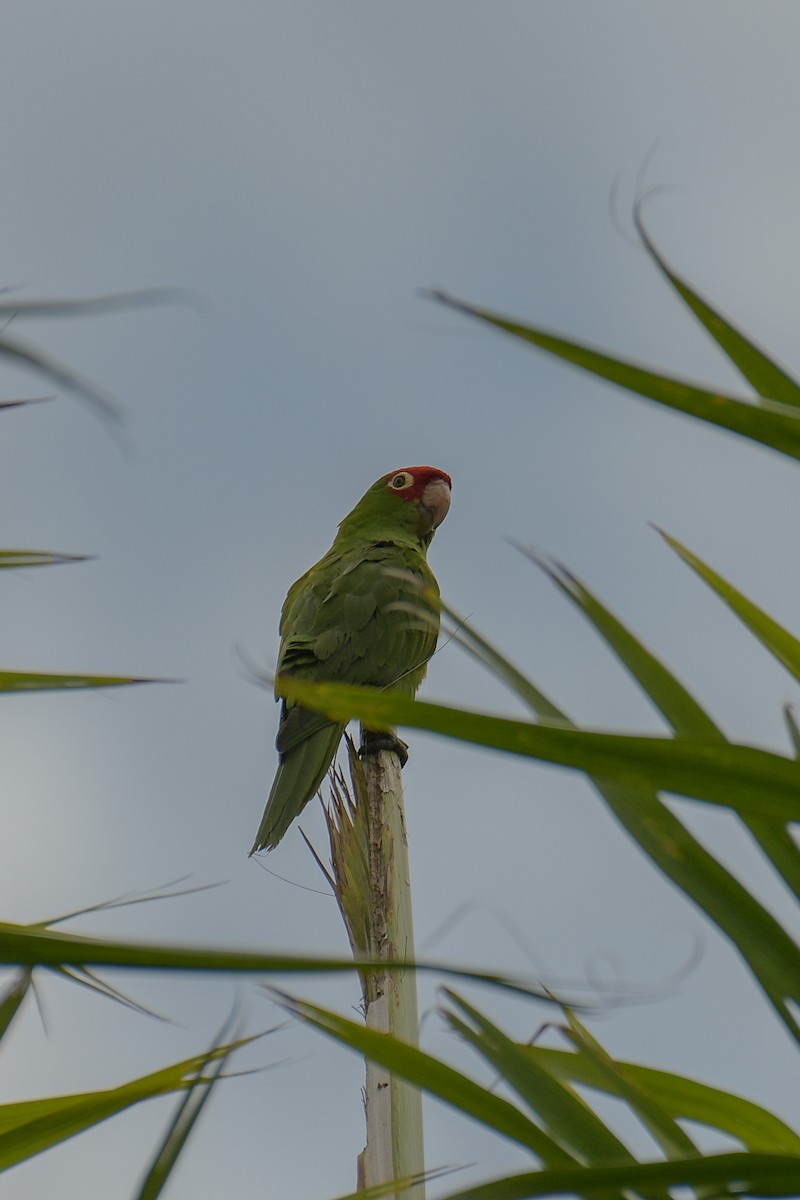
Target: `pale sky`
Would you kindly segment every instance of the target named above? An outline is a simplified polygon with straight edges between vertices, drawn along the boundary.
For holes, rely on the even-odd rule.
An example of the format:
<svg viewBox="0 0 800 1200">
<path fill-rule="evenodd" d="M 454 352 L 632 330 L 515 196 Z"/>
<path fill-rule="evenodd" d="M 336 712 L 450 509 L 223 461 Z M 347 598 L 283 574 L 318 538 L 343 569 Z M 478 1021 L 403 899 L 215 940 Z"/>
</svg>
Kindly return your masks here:
<svg viewBox="0 0 800 1200">
<path fill-rule="evenodd" d="M 5 699 L 0 741 L 6 790 L 0 868 L 3 919 L 31 922 L 180 877 L 226 886 L 196 896 L 83 919 L 76 932 L 339 954 L 347 949 L 336 907 L 296 828 L 262 868 L 247 857 L 273 774 L 277 709 L 246 677 L 241 657 L 274 666 L 280 607 L 289 584 L 327 549 L 340 519 L 379 474 L 427 461 L 453 475 L 453 506 L 430 551 L 443 593 L 581 723 L 600 728 L 663 732 L 658 719 L 568 603 L 506 541 L 515 537 L 562 559 L 676 671 L 732 737 L 785 750 L 780 708 L 798 689 L 671 554 L 647 522 L 666 528 L 796 632 L 798 467 L 776 455 L 624 395 L 433 305 L 418 292 L 431 285 L 716 386 L 746 392 L 648 260 L 615 226 L 610 197 L 625 228 L 643 162 L 647 185 L 671 185 L 647 205 L 649 229 L 672 265 L 797 372 L 800 176 L 797 148 L 799 8 L 791 2 L 576 0 L 225 3 L 27 0 L 5 6 L 0 53 L 0 281 L 23 297 L 85 295 L 166 284 L 194 289 L 206 311 L 178 308 L 13 326 L 116 394 L 127 411 L 123 446 L 74 398 L 3 415 L 0 544 L 98 555 L 87 564 L 2 575 L 0 665 L 34 670 L 115 672 L 181 678 L 181 686 Z M 664 998 L 613 1012 L 591 1027 L 611 1052 L 738 1090 L 794 1119 L 796 1087 L 785 1036 L 732 951 L 622 834 L 588 785 L 571 774 L 413 733 L 405 780 L 419 952 L 457 962 L 543 976 L 550 984 L 608 973 Z M 220 1086 L 168 1192 L 176 1200 L 234 1195 L 327 1200 L 350 1189 L 363 1136 L 360 1060 L 308 1030 L 289 1024 L 238 1063 L 279 1067 Z M 236 990 L 231 980 L 114 979 L 175 1023 L 158 1025 L 48 977 L 40 981 L 47 1031 L 31 1004 L 3 1048 L 0 1100 L 108 1087 L 204 1049 L 229 1010 Z M 128 1200 L 171 1112 L 172 1100 L 137 1109 L 7 1174 L 3 1199 Z M 459 1184 L 526 1164 L 523 1155 L 431 1102 L 427 1108 L 428 1165 L 473 1163 Z M 518 704 L 452 642 L 433 660 L 424 697 L 517 714 Z M 782 914 L 789 905 L 729 816 L 683 800 L 678 812 Z M 444 1032 L 430 979 L 421 985 L 424 1047 L 487 1080 L 478 1061 Z M 471 997 L 518 1036 L 530 1036 L 545 1012 L 476 990 Z M 359 998 L 357 980 L 291 980 L 293 990 L 349 1013 Z M 239 988 L 252 1030 L 283 1019 L 255 985 Z M 0 397 L 51 391 L 33 376 L 2 368 Z M 310 805 L 301 826 L 324 849 L 321 813 Z M 677 979 L 699 943 L 704 957 L 686 978 Z"/>
</svg>

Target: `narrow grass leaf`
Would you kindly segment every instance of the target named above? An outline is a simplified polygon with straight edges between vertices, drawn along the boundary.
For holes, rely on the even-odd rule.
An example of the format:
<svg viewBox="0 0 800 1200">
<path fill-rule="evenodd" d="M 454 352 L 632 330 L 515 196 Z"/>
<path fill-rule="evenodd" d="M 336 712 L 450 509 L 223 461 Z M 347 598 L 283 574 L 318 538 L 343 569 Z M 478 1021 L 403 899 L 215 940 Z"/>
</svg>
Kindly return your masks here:
<svg viewBox="0 0 800 1200">
<path fill-rule="evenodd" d="M 598 790 L 623 827 L 667 877 L 708 916 L 736 947 L 791 1035 L 800 1042 L 800 1029 L 787 999 L 800 1004 L 800 951 L 792 938 L 776 919 L 714 856 L 710 854 L 654 792 L 626 788 L 595 780 Z"/>
<path fill-rule="evenodd" d="M 143 1180 L 135 1200 L 157 1200 L 174 1170 L 204 1108 L 223 1071 L 232 1052 L 242 1043 L 226 1044 L 226 1040 L 230 1035 L 232 1021 L 228 1021 L 213 1045 L 204 1057 L 166 1132 L 161 1144 Z"/>
<path fill-rule="evenodd" d="M 800 1154 L 800 1136 L 781 1119 L 753 1102 L 686 1077 L 644 1066 L 616 1060 L 615 1067 L 620 1074 L 634 1083 L 640 1091 L 650 1096 L 675 1120 L 690 1120 L 716 1129 L 739 1140 L 750 1151 Z M 623 1098 L 618 1078 L 600 1071 L 588 1056 L 570 1051 L 527 1045 L 522 1048 L 524 1052 L 557 1077 L 590 1087 L 606 1094 Z"/>
<path fill-rule="evenodd" d="M 553 1138 L 581 1162 L 588 1163 L 635 1160 L 625 1145 L 600 1119 L 563 1078 L 555 1075 L 529 1055 L 485 1016 L 452 991 L 446 990 L 445 995 L 459 1012 L 444 1009 L 444 1016 L 453 1029 L 477 1051 L 497 1072 L 507 1086 L 513 1089 L 538 1117 Z"/>
<path fill-rule="evenodd" d="M 720 597 L 758 639 L 796 679 L 800 679 L 800 640 L 779 624 L 673 537 L 659 530 L 665 541 Z M 786 827 L 762 820 L 757 816 L 750 816 L 745 822 L 763 850 L 795 896 L 800 899 L 800 850 Z M 793 734 L 793 724 L 790 720 L 789 727 L 795 749 L 795 758 L 798 754 L 798 743 Z"/>
<path fill-rule="evenodd" d="M 93 556 L 65 554 L 56 552 L 16 549 L 2 549 L 0 553 L 0 568 L 25 568 L 46 565 L 54 565 L 88 560 Z"/>
<path fill-rule="evenodd" d="M 762 749 L 734 743 L 593 732 L 515 720 L 447 706 L 422 702 L 367 687 L 329 683 L 311 683 L 280 675 L 277 682 L 279 694 L 339 720 L 359 719 L 370 727 L 384 729 L 399 725 L 436 732 L 452 738 L 579 770 L 593 776 L 633 787 L 652 787 L 781 822 L 800 821 L 800 765 L 795 761 Z"/>
<path fill-rule="evenodd" d="M 574 1161 L 573 1157 L 510 1102 L 496 1095 L 453 1068 L 420 1050 L 383 1033 L 379 1033 L 330 1011 L 278 992 L 284 1007 L 304 1021 L 383 1066 L 388 1070 L 474 1119 L 486 1127 L 518 1143 L 548 1163 L 564 1163 Z"/>
<path fill-rule="evenodd" d="M 452 635 L 465 650 L 490 669 L 511 688 L 514 693 L 538 716 L 545 721 L 569 727 L 574 727 L 562 711 L 513 664 L 508 660 L 462 616 L 442 601 L 441 608 L 453 624 Z"/>
<path fill-rule="evenodd" d="M 765 847 L 773 862 L 782 873 L 797 897 L 800 899 L 800 881 L 798 877 L 796 865 L 800 852 L 800 848 L 788 828 L 773 828 L 771 832 L 773 843 L 771 847 Z M 800 759 L 800 732 L 791 706 L 787 704 L 784 708 L 784 715 L 796 761 Z"/>
<path fill-rule="evenodd" d="M 795 718 L 792 706 L 788 704 L 784 706 L 784 714 L 786 722 L 796 759 L 800 759 L 800 729 Z"/>
<path fill-rule="evenodd" d="M 651 769 L 646 778 L 623 782 L 618 764 L 605 763 L 583 768 L 614 815 L 661 871 L 708 915 L 738 949 L 791 1035 L 800 1041 L 800 1030 L 786 999 L 800 1002 L 800 949 L 780 924 L 721 863 L 712 856 L 659 798 L 655 789 L 665 780 Z M 373 725 L 408 724 L 526 754 L 519 744 L 528 732 L 571 745 L 569 738 L 616 736 L 580 733 L 546 697 L 544 710 L 554 726 L 544 727 L 492 718 L 478 719 L 473 727 L 469 722 L 477 715 L 401 699 L 370 689 L 338 689 L 349 697 L 343 708 L 336 709 L 345 717 L 350 714 L 354 692 L 362 708 L 356 713 Z M 502 677 L 502 656 L 462 623 L 461 636 L 470 641 L 472 651 L 494 668 L 500 661 Z M 720 802 L 730 802 L 733 785 L 742 782 L 736 761 L 723 764 L 718 779 Z M 748 752 L 749 748 L 643 738 L 668 753 L 693 745 L 717 751 Z M 303 702 L 313 707 L 320 704 L 320 689 L 330 696 L 331 685 L 309 685 L 303 692 Z M 760 820 L 761 786 L 754 782 L 748 793 L 751 820 Z M 534 708 L 540 693 L 514 679 L 519 694 Z M 786 778 L 787 796 L 797 793 L 797 773 Z M 499 735 L 507 724 L 519 727 L 515 734 Z M 793 768 L 797 765 L 776 756 L 766 756 Z M 559 761 L 565 764 L 570 756 L 562 749 Z M 551 749 L 540 757 L 556 761 Z M 533 756 L 541 755 L 538 745 Z M 557 719 L 563 728 L 554 727 Z"/>
<path fill-rule="evenodd" d="M 640 206 L 634 210 L 634 219 L 638 233 L 649 255 L 672 286 L 734 365 L 751 384 L 760 397 L 772 399 L 791 405 L 800 406 L 800 384 L 760 349 L 684 280 L 672 270 L 651 239 L 642 220 Z"/>
<path fill-rule="evenodd" d="M 757 841 L 762 850 L 795 897 L 800 900 L 800 849 L 791 834 L 788 827 L 750 817 L 744 821 L 749 831 Z"/>
<path fill-rule="evenodd" d="M 0 692 L 34 692 L 54 690 L 113 687 L 147 683 L 176 682 L 171 680 L 140 677 L 93 675 L 46 674 L 14 671 L 0 671 Z"/>
<path fill-rule="evenodd" d="M 21 1006 L 32 984 L 32 969 L 26 969 L 18 973 L 0 996 L 0 1039 L 4 1036 Z"/>
<path fill-rule="evenodd" d="M 615 1084 L 619 1095 L 648 1130 L 668 1158 L 692 1157 L 699 1151 L 689 1136 L 655 1098 L 624 1073 L 587 1029 L 580 1024 L 573 1014 L 568 1014 L 569 1028 L 563 1031 L 573 1042 L 579 1054 L 590 1060 L 600 1075 Z"/>
<path fill-rule="evenodd" d="M 115 424 L 122 424 L 122 412 L 120 404 L 112 394 L 94 384 L 88 379 L 45 353 L 38 348 L 5 332 L 0 335 L 0 356 L 9 359 L 13 365 L 29 368 L 88 403 L 97 414 Z"/>
<path fill-rule="evenodd" d="M 443 1167 L 425 1171 L 424 1175 L 407 1176 L 375 1185 L 337 1197 L 336 1200 L 383 1200 L 388 1197 L 394 1200 L 396 1196 L 419 1185 L 435 1181 L 463 1168 Z"/>
<path fill-rule="evenodd" d="M 561 564 L 521 548 L 580 610 L 606 642 L 679 737 L 727 741 L 717 725 L 682 684 L 663 665 L 586 587 L 577 577 Z M 740 818 L 795 896 L 800 897 L 800 851 L 786 828 L 756 816 L 739 813 Z"/>
<path fill-rule="evenodd" d="M 570 1195 L 596 1198 L 611 1189 L 635 1189 L 638 1193 L 656 1187 L 683 1187 L 727 1189 L 738 1197 L 784 1197 L 795 1200 L 800 1190 L 800 1156 L 736 1152 L 672 1161 L 575 1168 L 555 1168 L 503 1177 L 449 1193 L 440 1200 L 528 1200 L 532 1197 Z"/>
<path fill-rule="evenodd" d="M 56 967 L 62 964 L 140 970 L 284 974 L 339 973 L 363 969 L 404 972 L 410 969 L 441 974 L 457 979 L 488 984 L 521 995 L 555 1002 L 553 995 L 537 984 L 526 980 L 432 961 L 410 963 L 405 961 L 387 962 L 362 958 L 311 957 L 297 954 L 238 951 L 208 947 L 121 942 L 88 938 L 55 931 L 0 922 L 0 966 Z"/>
<path fill-rule="evenodd" d="M 14 399 L 0 400 L 0 410 L 18 408 L 23 406 L 35 404 L 52 400 L 56 397 L 50 396 L 39 396 L 37 397 L 29 397 Z"/>
<path fill-rule="evenodd" d="M 747 598 L 677 540 L 663 531 L 659 530 L 665 541 L 707 584 L 739 618 L 764 646 L 776 657 L 795 679 L 800 680 L 800 640 L 792 634 Z"/>
<path fill-rule="evenodd" d="M 492 325 L 596 376 L 665 406 L 718 426 L 796 458 L 800 457 L 800 420 L 791 406 L 776 404 L 766 408 L 656 372 L 624 359 L 613 357 L 587 345 L 566 339 L 544 329 L 524 324 L 509 317 L 459 300 L 441 291 L 432 291 L 430 296 L 451 308 Z"/>
<path fill-rule="evenodd" d="M 581 611 L 616 655 L 678 736 L 703 740 L 725 740 L 716 724 L 684 686 L 588 589 L 572 572 L 555 560 L 547 559 L 528 550 L 522 550 Z"/>
<path fill-rule="evenodd" d="M 163 304 L 197 304 L 196 296 L 186 288 L 160 287 L 81 298 L 54 298 L 6 299 L 0 300 L 0 318 L 58 318 L 81 317 L 89 315 L 108 315 Z"/>
<path fill-rule="evenodd" d="M 11 1103 L 0 1106 L 0 1170 L 5 1170 L 109 1118 L 141 1101 L 174 1092 L 190 1086 L 196 1074 L 207 1060 L 207 1056 L 196 1056 L 115 1088 L 96 1092 Z M 230 1047 L 219 1047 L 212 1057 L 217 1058 L 228 1051 Z"/>
<path fill-rule="evenodd" d="M 145 1006 L 119 990 L 87 968 L 82 966 L 72 964 L 52 967 L 48 969 L 55 975 L 86 988 L 101 997 L 130 1010 L 159 1021 L 170 1023 L 168 1018 L 152 1009 Z"/>
</svg>

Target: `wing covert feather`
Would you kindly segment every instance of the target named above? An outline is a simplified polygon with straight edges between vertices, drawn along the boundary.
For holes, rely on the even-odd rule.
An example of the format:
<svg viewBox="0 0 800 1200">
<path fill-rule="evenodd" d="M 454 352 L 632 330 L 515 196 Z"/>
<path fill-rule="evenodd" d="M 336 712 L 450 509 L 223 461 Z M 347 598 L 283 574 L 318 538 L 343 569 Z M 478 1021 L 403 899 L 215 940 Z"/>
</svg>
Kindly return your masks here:
<svg viewBox="0 0 800 1200">
<path fill-rule="evenodd" d="M 333 680 L 387 687 L 395 685 L 413 694 L 424 676 L 426 664 L 435 647 L 438 631 L 438 612 L 423 600 L 418 589 L 419 584 L 438 593 L 435 580 L 422 554 L 400 544 L 366 545 L 361 552 L 342 555 L 331 553 L 292 587 L 282 615 L 279 670 L 319 680 Z M 430 619 L 404 610 L 404 605 L 428 608 Z"/>
</svg>

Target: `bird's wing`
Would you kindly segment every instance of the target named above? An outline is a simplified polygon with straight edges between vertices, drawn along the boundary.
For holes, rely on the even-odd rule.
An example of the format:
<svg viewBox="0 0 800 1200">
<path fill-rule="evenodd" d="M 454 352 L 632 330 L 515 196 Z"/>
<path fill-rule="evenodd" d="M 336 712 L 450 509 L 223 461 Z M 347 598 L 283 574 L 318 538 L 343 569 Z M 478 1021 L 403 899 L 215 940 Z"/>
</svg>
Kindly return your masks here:
<svg viewBox="0 0 800 1200">
<path fill-rule="evenodd" d="M 335 681 L 386 687 L 413 695 L 422 679 L 438 637 L 438 610 L 423 599 L 419 587 L 437 588 L 423 555 L 392 543 L 368 546 L 347 554 L 330 554 L 301 578 L 288 593 L 281 620 L 281 642 L 278 672 L 312 680 Z M 320 786 L 334 756 L 345 726 L 319 713 L 284 701 L 277 741 L 280 761 L 253 850 L 274 847 Z"/>
<path fill-rule="evenodd" d="M 286 599 L 278 671 L 305 678 L 399 688 L 413 694 L 420 683 L 438 637 L 439 611 L 420 593 L 422 587 L 436 591 L 435 580 L 422 554 L 393 543 L 383 543 L 326 559 L 304 577 Z"/>
</svg>

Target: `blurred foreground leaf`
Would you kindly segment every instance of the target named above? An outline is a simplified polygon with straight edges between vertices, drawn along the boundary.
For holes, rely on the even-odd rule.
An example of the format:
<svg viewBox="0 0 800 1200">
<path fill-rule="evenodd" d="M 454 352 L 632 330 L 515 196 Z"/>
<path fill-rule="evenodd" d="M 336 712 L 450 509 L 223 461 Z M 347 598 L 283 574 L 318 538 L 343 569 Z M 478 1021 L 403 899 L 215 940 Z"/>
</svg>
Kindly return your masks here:
<svg viewBox="0 0 800 1200">
<path fill-rule="evenodd" d="M 15 365 L 29 368 L 85 401 L 102 417 L 114 423 L 121 423 L 122 417 L 120 405 L 113 395 L 76 371 L 47 354 L 36 346 L 5 332 L 0 335 L 0 357 L 8 358 Z"/>
<path fill-rule="evenodd" d="M 199 1063 L 186 1093 L 143 1180 L 134 1200 L 157 1200 L 173 1172 L 202 1112 L 219 1080 L 230 1056 L 235 1050 L 255 1039 L 246 1038 L 230 1042 L 225 1041 L 232 1024 L 229 1020 L 212 1047 L 208 1050 Z"/>
<path fill-rule="evenodd" d="M 187 289 L 174 287 L 160 287 L 79 298 L 39 298 L 17 299 L 5 292 L 6 298 L 0 299 L 0 318 L 10 319 L 81 317 L 91 315 L 106 315 L 165 304 L 197 305 L 197 296 Z"/>
<path fill-rule="evenodd" d="M 488 1182 L 448 1193 L 439 1200 L 529 1200 L 533 1197 L 567 1195 L 598 1198 L 623 1189 L 638 1195 L 663 1194 L 667 1188 L 689 1187 L 706 1189 L 706 1195 L 734 1195 L 738 1197 L 784 1197 L 796 1200 L 800 1189 L 800 1157 L 787 1155 L 752 1154 L 741 1152 L 670 1161 L 595 1167 L 554 1168 L 496 1178 Z"/>
<path fill-rule="evenodd" d="M 451 1007 L 444 1012 L 451 1028 L 483 1057 L 503 1081 L 537 1116 L 551 1136 L 579 1162 L 590 1164 L 612 1161 L 635 1161 L 634 1156 L 617 1136 L 566 1082 L 544 1069 L 487 1017 L 454 993 L 447 991 Z"/>
<path fill-rule="evenodd" d="M 637 231 L 647 252 L 669 282 L 732 363 L 749 382 L 761 398 L 770 399 L 800 407 L 800 384 L 716 309 L 671 268 L 650 237 L 641 217 L 641 205 L 634 210 L 634 219 Z"/>
<path fill-rule="evenodd" d="M 77 299 L 3 299 L 0 303 L 0 317 L 8 321 L 13 318 L 59 318 L 109 314 L 157 305 L 179 303 L 197 305 L 197 300 L 188 290 L 179 288 L 155 288 L 124 293 L 120 293 Z M 99 415 L 115 423 L 121 422 L 121 408 L 115 397 L 73 369 L 58 361 L 38 347 L 10 334 L 7 323 L 0 334 L 0 356 L 10 359 L 14 365 L 30 368 L 90 404 Z M 5 406 L 13 406 L 30 401 L 9 401 Z"/>
<path fill-rule="evenodd" d="M 735 1195 L 796 1195 L 800 1181 L 800 1137 L 772 1114 L 740 1098 L 674 1075 L 617 1062 L 571 1017 L 564 1031 L 577 1045 L 574 1052 L 554 1051 L 512 1042 L 496 1025 L 461 998 L 448 994 L 457 1011 L 445 1010 L 447 1021 L 492 1067 L 497 1079 L 490 1092 L 451 1067 L 387 1034 L 377 1034 L 351 1019 L 293 997 L 280 997 L 292 1013 L 334 1039 L 363 1054 L 504 1137 L 512 1138 L 544 1164 L 541 1170 L 509 1176 L 449 1193 L 446 1200 L 569 1194 L 580 1196 L 631 1196 L 633 1188 L 640 1195 L 667 1200 L 674 1185 L 719 1189 Z M 573 1087 L 574 1082 L 621 1099 L 660 1142 L 668 1162 L 640 1162 Z M 700 1156 L 677 1121 L 688 1118 L 708 1123 L 758 1148 L 756 1152 Z M 536 1117 L 536 1124 L 521 1108 L 494 1093 L 502 1081 Z"/>
<path fill-rule="evenodd" d="M 438 1059 L 389 1035 L 366 1028 L 363 1023 L 350 1020 L 331 1011 L 281 993 L 276 993 L 288 1010 L 309 1024 L 383 1066 L 388 1070 L 478 1121 L 484 1126 L 521 1145 L 546 1163 L 563 1163 L 574 1161 L 572 1154 L 560 1145 L 511 1103 Z"/>
<path fill-rule="evenodd" d="M 624 785 L 656 788 L 777 821 L 800 821 L 800 765 L 794 760 L 757 748 L 734 743 L 592 732 L 497 717 L 477 712 L 417 701 L 367 687 L 340 684 L 302 682 L 286 675 L 277 677 L 278 694 L 338 720 L 359 719 L 371 728 L 386 729 L 397 724 L 444 734 L 449 737 L 576 769 Z"/>
<path fill-rule="evenodd" d="M 345 719 L 354 713 L 373 727 L 407 724 L 584 770 L 621 824 L 663 872 L 715 922 L 737 948 L 792 1036 L 800 1042 L 800 1028 L 789 1001 L 800 1004 L 800 947 L 774 916 L 698 841 L 658 795 L 659 788 L 735 806 L 790 885 L 800 876 L 800 854 L 788 830 L 785 804 L 794 808 L 800 795 L 800 776 L 797 761 L 728 743 L 675 680 L 594 600 L 590 606 L 587 592 L 583 604 L 640 679 L 686 732 L 702 728 L 705 738 L 658 739 L 583 732 L 471 628 L 457 621 L 461 640 L 480 660 L 492 667 L 535 712 L 547 718 L 548 724 L 525 723 L 411 701 L 369 688 L 301 684 L 302 702 Z M 767 778 L 782 791 L 782 818 L 765 803 L 763 782 Z M 294 681 L 279 680 L 279 687 L 299 695 Z M 749 778 L 742 764 L 758 767 L 760 774 Z"/>
<path fill-rule="evenodd" d="M 595 779 L 595 784 L 627 829 L 675 883 L 682 887 L 734 941 L 785 1020 L 789 1016 L 782 998 L 792 995 L 800 974 L 800 952 L 794 940 L 780 927 L 776 919 L 719 863 L 696 841 L 682 823 L 651 796 L 628 799 L 608 795 L 608 789 Z M 674 675 L 563 565 L 525 550 L 585 616 L 679 737 L 727 742 L 720 728 Z M 739 812 L 740 819 L 796 897 L 800 898 L 800 851 L 787 825 Z M 632 818 L 631 809 L 646 817 L 646 829 L 660 829 L 663 844 L 673 846 L 673 854 L 664 859 L 642 837 Z M 507 678 L 496 651 L 480 641 L 469 627 L 463 626 L 464 638 L 483 646 L 482 658 L 503 677 Z M 759 614 L 768 630 L 785 633 L 764 614 Z M 543 715 L 550 711 L 534 705 L 534 710 Z M 797 1032 L 797 1023 L 791 1019 L 792 1032 Z M 774 953 L 764 954 L 768 944 Z M 758 636 L 762 627 L 752 626 Z"/>
<path fill-rule="evenodd" d="M 724 602 L 756 637 L 781 663 L 795 679 L 800 680 L 800 640 L 783 627 L 678 541 L 663 531 L 659 530 L 665 541 L 704 581 Z"/>
<path fill-rule="evenodd" d="M 148 970 L 247 973 L 329 973 L 351 972 L 361 967 L 405 971 L 411 966 L 420 971 L 440 973 L 455 978 L 490 984 L 524 996 L 532 996 L 549 1001 L 554 999 L 552 982 L 548 986 L 518 978 L 428 961 L 410 964 L 399 961 L 387 964 L 379 960 L 327 957 L 257 951 L 238 951 L 213 947 L 121 942 L 81 937 L 43 928 L 0 922 L 0 966 L 45 967 L 65 964 L 100 967 L 119 967 Z"/>
<path fill-rule="evenodd" d="M 439 289 L 429 293 L 433 298 L 450 308 L 480 320 L 615 385 L 671 408 L 763 444 L 794 458 L 800 458 L 800 415 L 795 408 L 796 398 L 791 404 L 765 398 L 757 405 L 642 366 L 632 361 L 610 355 L 584 343 L 565 338 L 541 327 L 528 324 L 506 315 L 463 301 Z M 759 379 L 764 377 L 763 366 L 759 372 Z"/>
<path fill-rule="evenodd" d="M 243 1039 L 230 1045 L 217 1047 L 208 1054 L 193 1057 L 115 1088 L 96 1092 L 19 1102 L 0 1105 L 0 1170 L 5 1170 L 109 1118 L 139 1102 L 194 1086 L 199 1072 L 212 1060 L 224 1058 L 236 1047 L 252 1039 Z"/>
<path fill-rule="evenodd" d="M 554 1076 L 625 1100 L 624 1081 L 628 1080 L 657 1103 L 675 1120 L 690 1120 L 719 1130 L 739 1140 L 748 1149 L 754 1151 L 800 1154 L 800 1136 L 778 1117 L 749 1100 L 682 1076 L 633 1063 L 616 1061 L 614 1067 L 617 1079 L 610 1073 L 602 1072 L 589 1057 L 578 1052 L 527 1045 L 520 1048 L 523 1052 Z"/>
<path fill-rule="evenodd" d="M 29 397 L 16 399 L 0 400 L 0 410 L 8 409 L 12 409 L 28 405 L 40 403 L 54 399 L 54 396 L 38 396 L 36 397 Z"/>
<path fill-rule="evenodd" d="M 135 684 L 173 682 L 173 680 L 139 677 L 96 675 L 81 675 L 49 674 L 9 671 L 0 671 L 0 692 L 32 692 L 67 689 L 100 688 L 131 685 Z"/>
<path fill-rule="evenodd" d="M 24 969 L 14 978 L 0 996 L 0 1039 L 5 1035 L 21 1006 L 32 985 L 32 973 L 31 969 Z"/>
<path fill-rule="evenodd" d="M 14 549 L 0 550 L 0 568 L 24 568 L 45 565 L 53 565 L 73 562 L 86 561 L 92 556 L 66 554 L 45 551 Z"/>
</svg>

